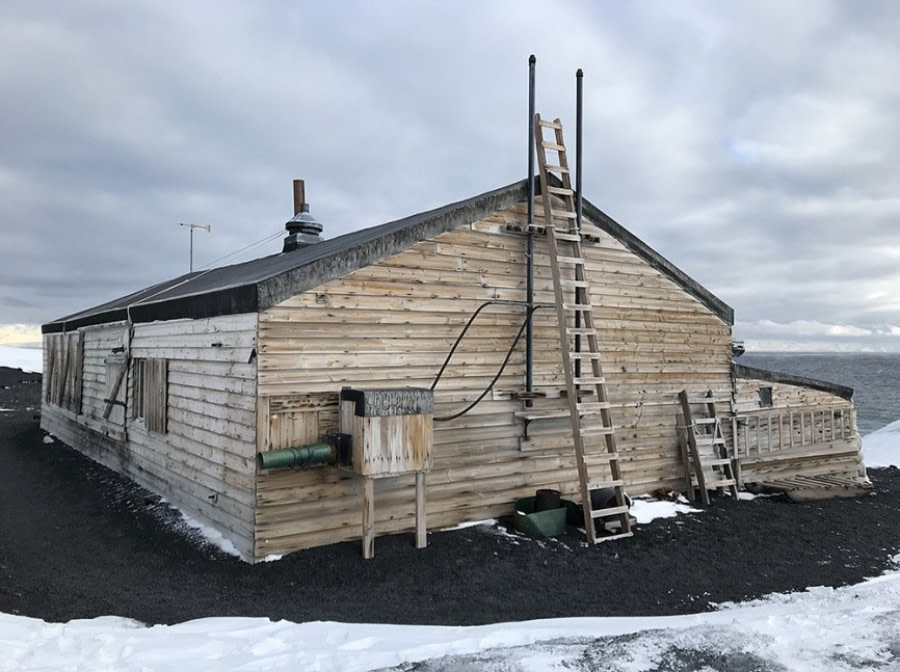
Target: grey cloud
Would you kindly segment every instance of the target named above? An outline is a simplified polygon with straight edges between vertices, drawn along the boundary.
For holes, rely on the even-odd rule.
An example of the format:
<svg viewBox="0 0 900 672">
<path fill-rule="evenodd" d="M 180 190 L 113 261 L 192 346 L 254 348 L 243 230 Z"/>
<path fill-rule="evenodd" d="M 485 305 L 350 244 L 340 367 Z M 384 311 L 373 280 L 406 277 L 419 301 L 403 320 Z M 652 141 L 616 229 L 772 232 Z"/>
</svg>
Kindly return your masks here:
<svg viewBox="0 0 900 672">
<path fill-rule="evenodd" d="M 585 68 L 585 189 L 587 197 L 735 307 L 739 319 L 857 324 L 862 330 L 900 322 L 900 311 L 884 297 L 900 287 L 888 249 L 897 245 L 900 133 L 893 122 L 900 94 L 900 11 L 892 3 L 764 2 L 741 5 L 561 3 L 553 11 L 567 39 L 549 42 L 546 8 L 537 2 L 463 3 L 181 3 L 40 2 L 19 0 L 0 8 L 0 58 L 10 65 L 0 70 L 4 123 L 0 128 L 0 229 L 4 243 L 3 293 L 36 307 L 2 305 L 0 323 L 45 321 L 187 270 L 187 232 L 177 222 L 212 223 L 213 233 L 195 235 L 195 259 L 198 266 L 278 231 L 291 213 L 290 179 L 304 176 L 312 209 L 329 237 L 444 204 L 524 177 L 525 171 L 527 55 L 538 54 L 538 109 L 547 116 L 561 116 L 573 145 L 574 70 Z M 280 250 L 277 240 L 255 251 L 260 255 Z"/>
</svg>

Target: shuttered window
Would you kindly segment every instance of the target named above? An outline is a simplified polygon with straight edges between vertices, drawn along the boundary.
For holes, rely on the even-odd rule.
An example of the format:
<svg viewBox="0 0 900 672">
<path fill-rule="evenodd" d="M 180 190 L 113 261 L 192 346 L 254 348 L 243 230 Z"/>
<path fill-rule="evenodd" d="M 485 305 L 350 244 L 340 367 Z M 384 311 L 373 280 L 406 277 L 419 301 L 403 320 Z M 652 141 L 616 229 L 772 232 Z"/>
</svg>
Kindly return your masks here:
<svg viewBox="0 0 900 672">
<path fill-rule="evenodd" d="M 51 334 L 46 337 L 46 354 L 47 358 L 45 376 L 46 381 L 45 394 L 45 401 L 50 404 L 64 408 L 77 414 L 81 412 L 83 370 L 82 366 L 83 352 L 82 334 L 78 331 L 73 333 Z"/>
<path fill-rule="evenodd" d="M 166 434 L 167 416 L 167 360 L 159 358 L 138 358 L 134 360 L 133 373 L 134 396 L 133 411 L 133 418 L 143 420 L 148 431 Z"/>
</svg>

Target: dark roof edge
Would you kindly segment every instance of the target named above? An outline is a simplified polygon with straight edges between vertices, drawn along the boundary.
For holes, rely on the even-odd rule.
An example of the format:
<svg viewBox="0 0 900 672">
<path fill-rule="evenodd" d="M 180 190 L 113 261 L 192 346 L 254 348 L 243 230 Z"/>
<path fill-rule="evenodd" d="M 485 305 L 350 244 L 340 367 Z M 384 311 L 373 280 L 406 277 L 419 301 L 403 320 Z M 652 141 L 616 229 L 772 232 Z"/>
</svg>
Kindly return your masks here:
<svg viewBox="0 0 900 672">
<path fill-rule="evenodd" d="M 132 323 L 141 323 L 184 318 L 201 319 L 236 314 L 257 312 L 257 294 L 254 284 L 226 288 L 212 292 L 167 299 L 157 302 L 133 305 L 130 309 L 119 308 L 70 320 L 60 320 L 42 325 L 42 333 L 60 333 L 83 327 L 126 321 L 130 318 Z"/>
<path fill-rule="evenodd" d="M 390 233 L 375 236 L 350 248 L 341 250 L 299 267 L 261 281 L 258 285 L 258 309 L 262 311 L 272 307 L 298 293 L 309 290 L 404 251 L 414 244 L 460 227 L 468 225 L 496 211 L 507 208 L 527 198 L 527 179 L 510 185 L 429 211 L 381 225 L 385 228 L 397 229 Z"/>
<path fill-rule="evenodd" d="M 757 379 L 775 383 L 791 384 L 831 393 L 847 400 L 852 400 L 853 388 L 825 381 L 784 373 L 770 371 L 742 365 L 734 363 L 733 368 L 736 377 L 750 379 Z"/>
<path fill-rule="evenodd" d="M 621 242 L 625 247 L 681 286 L 689 293 L 699 300 L 731 327 L 734 323 L 734 309 L 724 302 L 648 245 L 586 199 L 583 199 L 583 213 L 599 227 Z"/>
</svg>

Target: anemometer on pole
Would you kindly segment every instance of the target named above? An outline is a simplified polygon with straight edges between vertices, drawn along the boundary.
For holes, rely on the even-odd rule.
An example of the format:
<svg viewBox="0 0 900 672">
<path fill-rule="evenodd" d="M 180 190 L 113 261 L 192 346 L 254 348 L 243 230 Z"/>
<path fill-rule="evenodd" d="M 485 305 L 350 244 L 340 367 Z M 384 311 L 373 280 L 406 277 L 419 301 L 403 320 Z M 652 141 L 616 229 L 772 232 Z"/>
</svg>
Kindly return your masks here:
<svg viewBox="0 0 900 672">
<path fill-rule="evenodd" d="M 190 263 L 189 268 L 190 272 L 193 272 L 193 238 L 194 230 L 197 229 L 202 230 L 208 233 L 211 231 L 211 225 L 206 224 L 186 223 L 179 223 L 180 226 L 189 228 L 190 232 Z"/>
</svg>

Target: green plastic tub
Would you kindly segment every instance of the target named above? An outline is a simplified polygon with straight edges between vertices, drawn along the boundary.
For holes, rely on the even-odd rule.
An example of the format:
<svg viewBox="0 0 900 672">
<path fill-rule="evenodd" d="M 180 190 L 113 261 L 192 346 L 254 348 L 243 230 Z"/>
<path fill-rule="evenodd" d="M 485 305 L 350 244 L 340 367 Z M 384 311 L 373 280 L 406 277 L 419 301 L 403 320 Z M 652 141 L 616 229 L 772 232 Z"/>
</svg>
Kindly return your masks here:
<svg viewBox="0 0 900 672">
<path fill-rule="evenodd" d="M 516 500 L 513 524 L 517 532 L 531 536 L 555 536 L 565 532 L 567 516 L 567 508 L 563 506 L 559 508 L 538 512 L 534 512 L 535 497 L 528 497 Z"/>
</svg>

